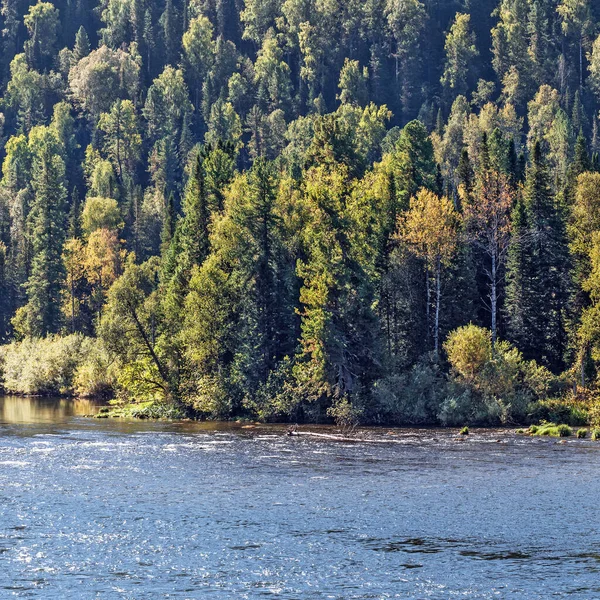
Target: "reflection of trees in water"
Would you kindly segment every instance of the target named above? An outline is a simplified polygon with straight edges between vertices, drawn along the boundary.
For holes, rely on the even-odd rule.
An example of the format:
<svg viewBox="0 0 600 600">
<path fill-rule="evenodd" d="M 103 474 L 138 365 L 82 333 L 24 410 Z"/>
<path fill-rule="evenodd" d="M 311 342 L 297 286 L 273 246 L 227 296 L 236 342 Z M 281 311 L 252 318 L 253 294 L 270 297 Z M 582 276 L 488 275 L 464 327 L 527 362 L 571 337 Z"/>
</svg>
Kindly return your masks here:
<svg viewBox="0 0 600 600">
<path fill-rule="evenodd" d="M 4 396 L 0 398 L 0 422 L 9 423 L 21 423 L 54 422 L 66 417 L 90 414 L 95 412 L 95 405 L 89 400 L 32 397 Z"/>
</svg>

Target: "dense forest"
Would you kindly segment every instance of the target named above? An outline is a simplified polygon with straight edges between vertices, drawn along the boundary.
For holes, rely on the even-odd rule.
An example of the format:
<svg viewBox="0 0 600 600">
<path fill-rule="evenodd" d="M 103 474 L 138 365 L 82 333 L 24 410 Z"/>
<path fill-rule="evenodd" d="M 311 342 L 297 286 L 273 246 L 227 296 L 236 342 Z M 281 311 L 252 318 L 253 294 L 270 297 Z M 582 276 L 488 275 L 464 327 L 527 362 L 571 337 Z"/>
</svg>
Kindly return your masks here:
<svg viewBox="0 0 600 600">
<path fill-rule="evenodd" d="M 1 1 L 0 339 L 0 370 L 6 392 L 113 395 L 138 407 L 138 414 L 181 414 L 199 417 L 389 423 L 489 423 L 521 421 L 555 407 L 594 414 L 600 351 L 600 4 L 592 0 L 105 0 Z"/>
</svg>

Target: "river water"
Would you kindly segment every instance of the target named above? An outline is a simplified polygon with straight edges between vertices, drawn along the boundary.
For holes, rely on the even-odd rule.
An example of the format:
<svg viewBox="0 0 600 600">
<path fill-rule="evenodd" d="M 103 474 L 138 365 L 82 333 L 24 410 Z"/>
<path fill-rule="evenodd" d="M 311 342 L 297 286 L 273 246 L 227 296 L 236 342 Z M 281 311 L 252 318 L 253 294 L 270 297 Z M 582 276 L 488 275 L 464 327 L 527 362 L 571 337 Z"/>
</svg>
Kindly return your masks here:
<svg viewBox="0 0 600 600">
<path fill-rule="evenodd" d="M 0 397 L 0 598 L 86 599 L 237 598 L 331 599 L 600 598 L 600 443 L 571 439 L 567 442 L 519 437 L 508 431 L 476 431 L 466 440 L 456 441 L 456 431 L 432 430 L 369 431 L 369 435 L 388 443 L 345 443 L 307 436 L 288 437 L 280 426 L 247 428 L 233 424 L 156 423 L 87 419 L 77 415 L 94 412 L 88 403 Z"/>
</svg>

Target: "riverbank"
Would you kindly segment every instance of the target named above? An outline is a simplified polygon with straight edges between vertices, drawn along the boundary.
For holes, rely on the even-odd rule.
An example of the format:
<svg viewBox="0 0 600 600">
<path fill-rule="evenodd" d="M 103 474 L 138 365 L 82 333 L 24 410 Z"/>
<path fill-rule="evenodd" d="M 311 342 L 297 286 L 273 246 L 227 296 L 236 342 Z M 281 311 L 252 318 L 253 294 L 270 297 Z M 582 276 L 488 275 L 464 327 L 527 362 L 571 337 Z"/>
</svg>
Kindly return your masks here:
<svg viewBox="0 0 600 600">
<path fill-rule="evenodd" d="M 526 439 L 541 440 L 541 430 L 535 437 L 532 430 L 512 427 L 469 427 L 468 434 L 459 427 L 414 427 L 360 426 L 351 431 L 344 430 L 334 424 L 302 424 L 297 426 L 286 423 L 267 423 L 242 419 L 223 421 L 215 421 L 184 419 L 141 419 L 131 414 L 122 414 L 118 417 L 94 419 L 98 415 L 104 415 L 109 407 L 104 403 L 91 400 L 44 397 L 0 396 L 0 424 L 7 426 L 13 425 L 42 426 L 77 422 L 80 426 L 93 429 L 99 427 L 111 431 L 143 431 L 220 432 L 241 433 L 249 435 L 273 435 L 315 441 L 335 441 L 389 443 L 408 443 L 412 440 L 426 439 L 457 443 L 476 443 L 482 441 L 498 443 L 511 443 Z M 570 437 L 558 439 L 569 442 L 592 441 L 591 429 L 587 428 L 586 439 L 577 439 L 577 430 L 573 428 Z"/>
<path fill-rule="evenodd" d="M 32 402 L 42 406 L 58 402 L 62 406 L 87 407 L 83 410 L 74 411 L 80 416 L 92 419 L 156 421 L 183 421 L 201 423 L 236 423 L 248 427 L 268 424 L 249 415 L 238 415 L 225 420 L 211 419 L 186 414 L 172 405 L 158 402 L 124 402 L 103 397 L 80 398 L 72 395 L 13 395 L 4 396 L 12 401 L 12 411 L 18 414 L 29 409 Z M 578 430 L 585 428 L 587 437 L 592 437 L 595 428 L 590 426 L 587 406 L 580 403 L 561 403 L 554 401 L 536 403 L 531 409 L 530 418 L 525 422 L 501 426 L 506 430 L 513 431 L 523 435 L 561 436 L 554 428 L 561 426 L 570 428 L 570 435 L 576 435 Z M 303 427 L 318 426 L 332 427 L 344 431 L 353 430 L 359 427 L 374 427 L 378 430 L 389 428 L 416 428 L 414 423 L 359 423 L 340 425 L 330 418 L 320 422 L 282 420 L 279 425 L 286 428 L 299 422 Z M 444 427 L 449 431 L 476 426 L 481 430 L 493 431 L 498 428 L 498 424 L 479 425 L 472 422 L 465 422 L 464 426 Z M 438 422 L 418 424 L 418 427 L 435 428 L 441 427 Z"/>
<path fill-rule="evenodd" d="M 0 347 L 0 384 L 7 393 L 27 395 L 59 395 L 64 397 L 115 398 L 100 417 L 107 418 L 173 419 L 190 418 L 205 420 L 247 419 L 267 422 L 334 423 L 347 427 L 355 425 L 410 426 L 494 426 L 509 424 L 526 426 L 546 421 L 578 427 L 592 423 L 591 412 L 597 392 L 573 388 L 566 378 L 557 377 L 530 361 L 525 361 L 518 352 L 502 345 L 475 369 L 465 367 L 449 346 L 448 356 L 424 356 L 411 367 L 373 381 L 368 387 L 339 397 L 331 387 L 313 388 L 302 383 L 302 372 L 291 365 L 267 384 L 204 376 L 191 382 L 178 370 L 173 374 L 137 370 L 118 360 L 98 339 L 74 334 L 22 340 Z M 460 335 L 474 336 L 487 344 L 487 333 L 477 328 L 466 328 Z"/>
</svg>

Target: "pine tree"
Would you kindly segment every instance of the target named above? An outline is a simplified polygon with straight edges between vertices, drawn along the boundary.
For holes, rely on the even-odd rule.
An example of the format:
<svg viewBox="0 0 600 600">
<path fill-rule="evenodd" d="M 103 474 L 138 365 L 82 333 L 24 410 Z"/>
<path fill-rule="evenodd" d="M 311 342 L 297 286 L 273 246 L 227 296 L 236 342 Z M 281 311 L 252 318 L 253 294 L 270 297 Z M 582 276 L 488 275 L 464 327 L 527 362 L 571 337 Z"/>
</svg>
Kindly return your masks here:
<svg viewBox="0 0 600 600">
<path fill-rule="evenodd" d="M 528 233 L 529 229 L 525 202 L 521 193 L 519 193 L 511 216 L 511 230 L 512 236 L 508 252 L 507 267 L 507 277 L 505 311 L 509 339 L 522 349 L 527 345 L 528 332 L 526 328 L 526 321 L 528 317 L 527 310 L 531 303 L 531 298 L 527 297 L 526 275 L 530 270 L 528 262 L 529 258 L 526 248 L 529 241 Z"/>
<path fill-rule="evenodd" d="M 206 176 L 201 152 L 197 153 L 192 173 L 188 181 L 185 195 L 183 201 L 183 216 L 177 223 L 172 233 L 169 245 L 164 247 L 163 279 L 166 285 L 166 305 L 170 314 L 177 319 L 181 311 L 193 268 L 201 265 L 208 255 L 210 248 L 209 232 L 210 220 L 210 213 L 206 183 Z M 169 220 L 169 228 L 173 225 L 174 215 Z"/>
<path fill-rule="evenodd" d="M 33 256 L 31 274 L 26 284 L 28 302 L 24 309 L 24 326 L 21 332 L 27 335 L 40 336 L 58 331 L 61 323 L 61 295 L 64 273 L 62 258 L 62 251 L 65 235 L 64 211 L 66 196 L 64 181 L 65 168 L 62 158 L 53 152 L 50 144 L 45 143 L 35 164 L 32 184 L 34 191 L 34 200 L 29 218 L 32 241 Z"/>
<path fill-rule="evenodd" d="M 472 199 L 473 187 L 474 183 L 473 178 L 473 171 L 467 148 L 462 150 L 458 168 L 458 200 L 457 209 L 460 210 L 463 204 L 472 204 Z"/>
<path fill-rule="evenodd" d="M 519 160 L 517 156 L 515 143 L 513 138 L 511 138 L 508 146 L 507 165 L 508 175 L 512 186 L 515 187 L 520 180 L 519 173 Z"/>
<path fill-rule="evenodd" d="M 75 40 L 75 45 L 73 51 L 73 58 L 77 63 L 83 58 L 89 55 L 90 51 L 90 43 L 89 38 L 85 29 L 82 25 L 77 32 Z"/>
<path fill-rule="evenodd" d="M 179 32 L 178 16 L 173 5 L 173 0 L 166 0 L 165 5 L 165 9 L 161 17 L 161 21 L 164 45 L 166 53 L 165 62 L 167 65 L 176 66 L 177 62 L 179 48 L 179 44 L 181 40 L 181 32 Z"/>
<path fill-rule="evenodd" d="M 588 127 L 589 123 L 586 116 L 584 107 L 581 101 L 580 91 L 578 88 L 575 93 L 572 110 L 572 115 L 571 120 L 572 126 L 574 131 L 582 131 Z"/>
<path fill-rule="evenodd" d="M 587 144 L 581 128 L 575 144 L 575 154 L 573 162 L 571 166 L 571 173 L 575 179 L 578 175 L 591 169 L 591 163 L 587 148 Z"/>
<path fill-rule="evenodd" d="M 508 276 L 510 291 L 507 307 L 510 337 L 523 352 L 526 357 L 535 359 L 557 372 L 563 367 L 567 342 L 566 326 L 568 315 L 570 292 L 570 261 L 563 210 L 557 202 L 552 190 L 550 173 L 542 157 L 540 143 L 535 143 L 532 162 L 528 170 L 523 195 L 526 226 L 524 231 L 523 207 L 513 217 L 518 234 L 512 250 Z"/>
<path fill-rule="evenodd" d="M 293 313 L 285 288 L 286 282 L 281 262 L 281 245 L 278 234 L 279 224 L 275 211 L 276 203 L 276 172 L 272 164 L 263 159 L 257 159 L 248 175 L 248 201 L 243 210 L 243 222 L 249 234 L 253 250 L 253 259 L 245 279 L 252 282 L 251 293 L 246 295 L 242 307 L 248 316 L 244 321 L 252 323 L 243 341 L 248 355 L 251 359 L 252 369 L 262 384 L 266 384 L 270 373 L 275 367 L 277 362 L 294 349 L 288 336 L 293 333 L 289 328 L 289 316 Z M 248 359 L 243 360 L 248 365 Z"/>
<path fill-rule="evenodd" d="M 149 80 L 157 70 L 153 60 L 156 43 L 151 11 L 150 9 L 146 9 L 144 17 L 143 39 L 146 52 L 145 68 L 146 76 Z"/>
<path fill-rule="evenodd" d="M 6 244 L 0 241 L 0 290 L 5 290 L 0 297 L 0 342 L 5 342 L 8 331 L 11 313 L 10 296 L 7 292 L 9 285 L 8 279 L 7 248 Z"/>
</svg>

